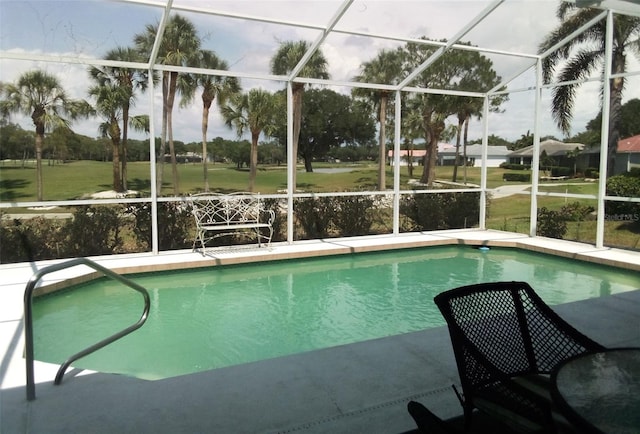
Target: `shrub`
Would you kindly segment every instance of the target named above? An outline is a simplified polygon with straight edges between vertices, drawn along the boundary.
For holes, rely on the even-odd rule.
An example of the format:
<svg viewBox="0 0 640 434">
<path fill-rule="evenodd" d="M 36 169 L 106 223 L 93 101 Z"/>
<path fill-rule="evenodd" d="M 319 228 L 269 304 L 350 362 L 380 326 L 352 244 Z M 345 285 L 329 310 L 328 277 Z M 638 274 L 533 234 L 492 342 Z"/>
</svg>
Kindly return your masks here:
<svg viewBox="0 0 640 434">
<path fill-rule="evenodd" d="M 0 263 L 10 263 L 61 258 L 65 257 L 64 221 L 57 219 L 47 219 L 42 216 L 28 219 L 1 220 L 0 227 Z"/>
<path fill-rule="evenodd" d="M 591 168 L 593 167 L 585 169 L 585 176 L 586 178 L 597 179 L 599 178 L 599 170 L 596 168 Z"/>
<path fill-rule="evenodd" d="M 472 227 L 479 223 L 479 204 L 480 192 L 474 193 L 449 193 L 419 194 L 403 197 L 400 206 L 400 212 L 415 223 L 415 229 L 422 230 L 454 229 Z"/>
<path fill-rule="evenodd" d="M 560 210 L 560 214 L 565 221 L 582 221 L 586 219 L 589 215 L 595 211 L 594 207 L 587 205 L 583 205 L 578 201 L 572 203 L 564 205 Z"/>
<path fill-rule="evenodd" d="M 566 221 L 559 212 L 549 210 L 545 207 L 537 209 L 537 235 L 553 238 L 562 239 L 567 231 L 567 225 Z"/>
<path fill-rule="evenodd" d="M 628 172 L 624 174 L 611 177 L 607 180 L 606 191 L 607 195 L 613 196 L 640 197 L 640 171 L 635 172 Z M 606 201 L 606 211 L 607 216 L 617 216 L 616 220 L 626 220 L 633 221 L 637 223 L 640 219 L 640 203 L 628 202 Z M 619 216 L 627 216 L 624 218 Z"/>
<path fill-rule="evenodd" d="M 530 169 L 530 165 L 517 164 L 513 163 L 501 163 L 499 167 L 504 169 L 513 170 L 528 170 Z"/>
<path fill-rule="evenodd" d="M 286 213 L 281 206 L 281 200 L 273 198 L 268 198 L 262 200 L 264 207 L 268 210 L 273 210 L 275 215 L 274 221 L 272 223 L 273 234 L 272 237 L 272 241 L 281 241 L 286 240 Z"/>
<path fill-rule="evenodd" d="M 503 176 L 503 180 L 506 181 L 529 182 L 531 182 L 531 174 L 527 173 L 504 173 Z"/>
<path fill-rule="evenodd" d="M 189 208 L 186 204 L 179 202 L 162 202 L 158 204 L 158 236 L 159 250 L 167 250 L 188 248 L 192 247 L 195 236 L 194 220 Z M 151 248 L 152 233 L 151 222 L 151 204 L 146 203 L 144 204 L 135 204 L 128 207 L 128 212 L 134 217 L 133 228 L 133 232 L 139 244 L 145 245 L 147 250 Z"/>
<path fill-rule="evenodd" d="M 366 235 L 370 234 L 374 219 L 374 199 L 370 196 L 347 196 L 343 197 L 333 197 L 335 214 L 333 216 L 333 224 L 341 236 L 351 236 Z"/>
<path fill-rule="evenodd" d="M 308 238 L 324 238 L 328 236 L 330 227 L 334 211 L 331 197 L 319 197 L 317 198 L 304 198 L 297 201 L 295 205 L 295 215 L 297 220 L 302 227 L 304 232 Z"/>
<path fill-rule="evenodd" d="M 558 177 L 571 176 L 573 173 L 573 169 L 568 167 L 552 167 L 551 170 L 551 176 L 554 177 Z"/>
<path fill-rule="evenodd" d="M 66 257 L 78 256 L 82 257 L 86 256 L 112 254 L 117 252 L 122 245 L 121 229 L 125 220 L 121 217 L 124 208 L 118 205 L 112 206 L 92 206 L 79 206 L 74 210 L 73 217 L 67 224 L 64 229 L 66 235 L 65 252 Z"/>
</svg>

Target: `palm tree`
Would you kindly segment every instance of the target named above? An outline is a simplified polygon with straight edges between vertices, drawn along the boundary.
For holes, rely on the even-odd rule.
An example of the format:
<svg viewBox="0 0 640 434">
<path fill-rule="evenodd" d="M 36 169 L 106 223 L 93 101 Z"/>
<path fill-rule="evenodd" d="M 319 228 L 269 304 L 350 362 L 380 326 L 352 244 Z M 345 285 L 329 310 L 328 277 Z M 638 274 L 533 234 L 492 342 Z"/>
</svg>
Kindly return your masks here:
<svg viewBox="0 0 640 434">
<path fill-rule="evenodd" d="M 272 133 L 274 126 L 274 120 L 277 113 L 278 102 L 276 96 L 266 90 L 258 89 L 253 89 L 245 94 L 237 93 L 231 96 L 229 103 L 221 108 L 226 123 L 230 128 L 235 127 L 239 137 L 249 130 L 251 137 L 250 168 L 249 191 L 253 192 L 255 185 L 255 181 L 257 170 L 258 142 L 260 134 L 264 132 L 267 136 Z"/>
<path fill-rule="evenodd" d="M 91 87 L 88 92 L 90 96 L 94 97 L 96 101 L 96 112 L 105 119 L 105 122 L 101 123 L 99 129 L 102 137 L 107 137 L 111 139 L 113 158 L 113 187 L 114 191 L 119 192 L 125 191 L 122 181 L 120 162 L 122 131 L 120 127 L 120 123 L 123 119 L 124 107 L 131 97 L 130 89 L 117 83 L 108 82 Z M 145 115 L 140 116 L 128 117 L 128 122 L 134 129 L 149 132 L 149 118 Z"/>
<path fill-rule="evenodd" d="M 122 105 L 122 139 L 119 151 L 119 157 L 121 166 L 122 190 L 125 191 L 128 189 L 127 182 L 127 161 L 128 157 L 127 150 L 128 138 L 129 116 L 130 109 L 135 101 L 135 93 L 137 89 L 144 93 L 148 84 L 148 71 L 117 67 L 103 66 L 105 67 L 94 67 L 90 68 L 89 73 L 92 79 L 99 85 L 104 85 L 108 83 L 112 83 L 121 87 L 128 91 L 128 98 L 123 98 Z M 118 47 L 109 51 L 105 56 L 106 60 L 133 62 L 140 62 L 143 60 L 139 51 L 129 47 Z"/>
<path fill-rule="evenodd" d="M 402 132 L 402 136 L 405 142 L 405 147 L 407 150 L 407 160 L 408 174 L 409 178 L 413 178 L 413 161 L 415 146 L 415 139 L 420 138 L 422 131 L 422 118 L 418 111 L 408 110 L 402 117 L 402 126 L 401 124 Z"/>
<path fill-rule="evenodd" d="M 207 158 L 207 135 L 210 111 L 211 106 L 216 96 L 219 107 L 223 106 L 229 97 L 236 93 L 240 92 L 241 88 L 237 78 L 215 75 L 193 75 L 191 82 L 191 86 L 185 90 L 181 104 L 185 104 L 191 101 L 196 88 L 202 88 L 202 92 L 201 97 L 203 105 L 202 120 L 202 157 L 204 181 L 204 191 L 208 193 L 209 189 Z M 198 65 L 201 68 L 213 70 L 228 70 L 228 64 L 223 60 L 219 59 L 215 53 L 209 50 L 201 50 L 199 54 Z"/>
<path fill-rule="evenodd" d="M 3 91 L 5 98 L 0 104 L 0 110 L 4 116 L 13 113 L 20 113 L 30 116 L 35 126 L 36 178 L 37 201 L 43 201 L 42 152 L 45 132 L 61 127 L 68 128 L 71 120 L 90 115 L 92 111 L 91 107 L 85 100 L 76 100 L 69 98 L 56 77 L 41 70 L 33 70 L 25 73 L 20 76 L 15 84 L 4 84 Z"/>
<path fill-rule="evenodd" d="M 355 81 L 371 83 L 392 84 L 397 83 L 401 77 L 402 69 L 401 50 L 382 50 L 373 60 L 364 63 L 361 68 L 363 72 L 354 78 Z M 387 104 L 392 91 L 388 90 L 381 90 L 363 89 L 357 88 L 352 92 L 357 96 L 364 96 L 370 99 L 378 109 L 379 133 L 379 151 L 378 188 L 381 192 L 386 189 L 385 173 L 386 169 L 386 117 L 388 109 Z"/>
<path fill-rule="evenodd" d="M 438 143 L 441 134 L 444 130 L 447 117 L 455 113 L 454 102 L 455 98 L 449 95 L 440 95 L 425 93 L 410 93 L 407 97 L 406 105 L 420 114 L 422 121 L 423 136 L 425 141 L 425 154 L 423 166 L 423 172 L 420 179 L 421 183 L 432 186 L 435 176 L 435 169 L 437 157 Z M 453 83 L 464 69 L 466 65 L 461 61 L 461 57 L 458 51 L 449 50 L 413 80 L 412 84 L 426 89 L 431 88 L 438 88 L 445 89 L 453 87 Z M 403 65 L 405 73 L 410 73 L 418 67 L 436 52 L 436 46 L 413 42 L 409 42 L 404 46 Z"/>
<path fill-rule="evenodd" d="M 463 91 L 472 91 L 481 92 L 489 90 L 499 85 L 501 81 L 501 77 L 497 75 L 493 67 L 493 62 L 489 59 L 478 52 L 467 51 L 460 53 L 460 59 L 467 65 L 463 68 L 457 88 Z M 472 117 L 476 117 L 481 120 L 484 102 L 481 98 L 469 97 L 459 97 L 454 102 L 457 108 L 458 128 L 457 127 L 455 162 L 452 179 L 453 183 L 457 181 L 457 173 L 461 141 L 463 142 L 464 181 L 466 184 L 466 152 L 469 123 Z M 508 99 L 508 95 L 493 96 L 490 101 L 490 111 L 495 112 L 499 111 L 500 105 Z"/>
<path fill-rule="evenodd" d="M 271 60 L 271 73 L 279 75 L 288 75 L 293 71 L 310 47 L 310 44 L 305 41 L 287 41 L 282 43 L 276 53 Z M 302 99 L 305 87 L 304 83 L 293 82 L 292 84 L 293 102 L 293 137 L 292 150 L 294 161 L 292 162 L 293 168 L 293 184 L 291 187 L 294 191 L 296 187 L 296 166 L 298 151 L 298 147 L 302 117 Z M 310 58 L 300 71 L 299 76 L 311 78 L 328 79 L 327 63 L 326 59 L 320 50 L 317 50 Z"/>
<path fill-rule="evenodd" d="M 562 67 L 557 75 L 558 81 L 571 83 L 553 88 L 552 113 L 558 126 L 565 134 L 569 134 L 575 100 L 576 91 L 581 81 L 595 71 L 602 71 L 605 55 L 606 21 L 602 20 L 576 37 L 568 43 L 545 58 L 543 64 L 544 82 L 551 82 L 557 68 Z M 640 18 L 631 16 L 614 15 L 613 44 L 611 63 L 612 74 L 624 73 L 627 68 L 627 52 L 638 54 L 638 39 L 640 35 Z M 556 13 L 561 22 L 540 44 L 539 51 L 542 54 L 600 13 L 598 9 L 578 8 L 573 4 L 561 1 Z M 622 98 L 625 81 L 624 77 L 616 77 L 608 82 L 610 93 L 610 115 L 607 163 L 607 174 L 612 176 L 615 163 L 615 155 L 620 134 L 620 123 Z"/>
<path fill-rule="evenodd" d="M 200 40 L 194 25 L 187 19 L 179 15 L 172 15 L 167 22 L 158 53 L 157 62 L 167 65 L 184 66 L 190 63 L 194 64 L 200 49 Z M 184 82 L 179 80 L 179 73 L 175 71 L 162 71 L 162 89 L 163 107 L 161 143 L 159 157 L 161 162 L 157 178 L 157 189 L 161 190 L 163 175 L 162 171 L 167 138 L 169 143 L 171 162 L 172 166 L 174 194 L 179 195 L 179 183 L 176 158 L 173 138 L 172 121 L 172 114 L 176 95 Z M 134 37 L 135 43 L 140 52 L 144 53 L 148 56 L 153 47 L 158 29 L 158 25 L 147 25 L 144 33 L 139 34 Z"/>
</svg>

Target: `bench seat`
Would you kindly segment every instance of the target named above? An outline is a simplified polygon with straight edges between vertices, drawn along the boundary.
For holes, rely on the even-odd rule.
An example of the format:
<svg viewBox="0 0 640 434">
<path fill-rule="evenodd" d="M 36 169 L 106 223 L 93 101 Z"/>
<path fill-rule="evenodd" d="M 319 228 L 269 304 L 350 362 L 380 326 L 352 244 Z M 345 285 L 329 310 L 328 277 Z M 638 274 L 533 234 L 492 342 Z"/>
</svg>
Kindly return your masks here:
<svg viewBox="0 0 640 434">
<path fill-rule="evenodd" d="M 230 194 L 208 193 L 195 194 L 190 197 L 191 210 L 196 222 L 196 234 L 193 245 L 193 251 L 197 250 L 198 244 L 204 255 L 207 242 L 215 238 L 227 235 L 239 235 L 255 237 L 260 247 L 265 241 L 268 246 L 273 235 L 273 222 L 275 218 L 275 212 L 265 208 L 259 194 L 239 192 Z"/>
</svg>

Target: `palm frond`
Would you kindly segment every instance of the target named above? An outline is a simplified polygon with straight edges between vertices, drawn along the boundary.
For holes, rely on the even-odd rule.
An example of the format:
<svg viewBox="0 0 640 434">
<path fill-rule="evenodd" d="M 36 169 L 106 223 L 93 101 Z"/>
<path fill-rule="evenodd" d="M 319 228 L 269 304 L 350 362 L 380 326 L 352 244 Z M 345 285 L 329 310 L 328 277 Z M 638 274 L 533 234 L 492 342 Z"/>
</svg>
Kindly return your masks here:
<svg viewBox="0 0 640 434">
<path fill-rule="evenodd" d="M 570 130 L 573 110 L 575 102 L 576 91 L 580 84 L 579 81 L 589 76 L 601 63 L 603 56 L 603 52 L 599 50 L 579 50 L 568 62 L 559 74 L 559 78 L 561 82 L 575 82 L 570 84 L 557 86 L 553 89 L 552 110 L 553 117 L 557 125 L 564 133 L 568 134 Z"/>
</svg>

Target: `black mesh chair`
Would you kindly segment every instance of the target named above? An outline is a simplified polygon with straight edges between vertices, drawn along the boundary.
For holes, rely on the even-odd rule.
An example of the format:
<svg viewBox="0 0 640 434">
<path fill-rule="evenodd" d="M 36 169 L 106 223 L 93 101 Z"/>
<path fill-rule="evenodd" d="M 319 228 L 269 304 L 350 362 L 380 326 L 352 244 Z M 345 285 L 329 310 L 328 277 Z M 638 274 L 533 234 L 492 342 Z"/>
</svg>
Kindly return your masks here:
<svg viewBox="0 0 640 434">
<path fill-rule="evenodd" d="M 599 351 L 605 348 L 575 329 L 554 312 L 526 282 L 499 282 L 471 285 L 450 290 L 436 296 L 434 300 L 447 322 L 461 382 L 463 396 L 459 396 L 464 410 L 465 424 L 469 428 L 474 409 L 486 411 L 521 431 L 540 432 L 564 431 L 565 422 L 553 412 L 549 390 L 549 373 L 559 363 L 570 357 L 587 352 Z"/>
<path fill-rule="evenodd" d="M 437 416 L 423 405 L 420 402 L 410 401 L 407 406 L 408 411 L 418 427 L 419 432 L 425 434 L 461 434 L 463 433 Z"/>
</svg>

